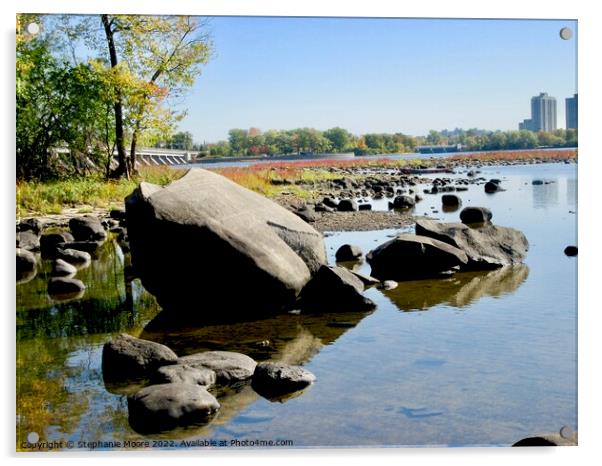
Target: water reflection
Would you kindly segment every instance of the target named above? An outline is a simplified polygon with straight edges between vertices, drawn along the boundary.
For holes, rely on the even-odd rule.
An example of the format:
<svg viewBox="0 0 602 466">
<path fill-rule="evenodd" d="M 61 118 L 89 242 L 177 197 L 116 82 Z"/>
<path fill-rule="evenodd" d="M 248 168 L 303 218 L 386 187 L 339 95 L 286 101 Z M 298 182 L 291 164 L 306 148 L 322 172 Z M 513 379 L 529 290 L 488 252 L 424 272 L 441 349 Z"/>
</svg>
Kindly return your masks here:
<svg viewBox="0 0 602 466">
<path fill-rule="evenodd" d="M 512 293 L 524 283 L 528 276 L 529 270 L 525 264 L 509 266 L 488 272 L 472 272 L 458 273 L 450 278 L 433 280 L 420 280 L 399 282 L 398 287 L 392 290 L 382 290 L 383 294 L 388 297 L 397 308 L 403 311 L 409 311 L 426 310 L 440 304 L 444 304 L 461 308 L 473 303 L 482 298 L 488 296 L 499 297 L 503 295 Z"/>
<path fill-rule="evenodd" d="M 532 185 L 533 206 L 537 209 L 542 208 L 546 209 L 550 207 L 555 207 L 558 203 L 558 179 L 546 180 L 542 185 Z"/>
</svg>

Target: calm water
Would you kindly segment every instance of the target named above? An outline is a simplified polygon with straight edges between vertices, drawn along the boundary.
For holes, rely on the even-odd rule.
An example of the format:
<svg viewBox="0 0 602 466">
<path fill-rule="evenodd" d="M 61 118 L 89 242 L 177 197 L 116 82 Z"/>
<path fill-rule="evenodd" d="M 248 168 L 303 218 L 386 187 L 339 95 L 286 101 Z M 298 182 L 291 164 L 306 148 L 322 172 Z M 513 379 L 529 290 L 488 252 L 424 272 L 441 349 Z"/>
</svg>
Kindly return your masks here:
<svg viewBox="0 0 602 466">
<path fill-rule="evenodd" d="M 315 315 L 287 315 L 243 323 L 177 324 L 166 322 L 153 300 L 136 281 L 126 284 L 123 277 L 123 256 L 115 244 L 108 242 L 90 268 L 77 274 L 89 286 L 82 300 L 54 304 L 46 294 L 46 269 L 28 283 L 17 285 L 17 440 L 20 446 L 30 432 L 37 432 L 42 440 L 98 441 L 147 439 L 292 440 L 295 446 L 461 445 L 508 445 L 525 436 L 558 429 L 565 424 L 577 430 L 576 259 L 563 256 L 564 246 L 576 243 L 576 213 L 577 176 L 575 165 L 547 165 L 484 168 L 482 176 L 502 179 L 507 191 L 486 196 L 481 185 L 461 194 L 465 204 L 491 207 L 494 223 L 521 229 L 532 244 L 525 265 L 491 272 L 459 274 L 450 279 L 406 282 L 393 291 L 368 290 L 366 294 L 379 305 L 374 312 Z M 242 351 L 258 360 L 275 359 L 304 365 L 317 376 L 317 382 L 300 396 L 281 402 L 269 402 L 247 386 L 219 395 L 222 409 L 212 424 L 145 437 L 131 430 L 127 418 L 127 389 L 104 386 L 100 364 L 102 345 L 113 333 L 124 332 L 170 345 L 180 355 L 211 349 Z M 366 252 L 399 231 L 387 230 L 375 232 L 332 233 L 326 239 L 330 262 L 340 244 L 355 243 Z M 425 195 L 415 212 L 450 221 L 458 220 L 458 212 L 432 213 L 431 206 L 440 211 L 440 195 Z M 554 181 L 540 186 L 530 184 L 536 178 Z M 354 266 L 369 273 L 369 266 L 360 262 Z"/>
</svg>

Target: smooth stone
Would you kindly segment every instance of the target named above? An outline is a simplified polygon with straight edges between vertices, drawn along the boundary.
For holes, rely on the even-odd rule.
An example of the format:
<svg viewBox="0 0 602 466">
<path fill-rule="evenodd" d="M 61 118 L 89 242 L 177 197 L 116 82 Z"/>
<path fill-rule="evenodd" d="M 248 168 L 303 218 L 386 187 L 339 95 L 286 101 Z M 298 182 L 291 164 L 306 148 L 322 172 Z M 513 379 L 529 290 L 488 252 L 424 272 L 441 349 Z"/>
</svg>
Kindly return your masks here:
<svg viewBox="0 0 602 466">
<path fill-rule="evenodd" d="M 492 182 L 493 181 L 489 181 L 485 184 L 484 189 L 486 193 L 493 193 L 497 192 L 501 190 L 501 188 L 498 183 Z"/>
<path fill-rule="evenodd" d="M 50 295 L 67 295 L 78 294 L 85 290 L 86 288 L 85 284 L 81 281 L 77 279 L 66 277 L 52 277 L 48 282 L 48 286 L 47 290 Z"/>
<path fill-rule="evenodd" d="M 91 262 L 91 255 L 87 252 L 71 249 L 58 249 L 56 253 L 56 258 L 61 259 L 80 268 L 83 268 L 89 266 Z"/>
<path fill-rule="evenodd" d="M 358 205 L 356 201 L 352 199 L 342 199 L 338 204 L 337 209 L 338 211 L 343 212 L 349 212 L 358 211 Z"/>
<path fill-rule="evenodd" d="M 38 236 L 32 231 L 28 230 L 29 231 L 23 231 L 16 233 L 16 247 L 22 249 L 32 251 L 36 251 L 40 249 L 40 241 Z"/>
<path fill-rule="evenodd" d="M 372 205 L 368 203 L 364 204 L 362 204 L 358 206 L 358 210 L 361 211 L 371 211 L 372 209 Z"/>
<path fill-rule="evenodd" d="M 577 246 L 567 246 L 564 250 L 564 254 L 568 256 L 577 256 L 578 254 L 578 250 Z"/>
<path fill-rule="evenodd" d="M 246 380 L 252 377 L 257 363 L 253 359 L 246 355 L 240 353 L 225 351 L 206 351 L 185 356 L 178 358 L 178 364 L 185 364 L 192 367 L 210 369 L 214 371 L 216 376 L 216 382 L 222 384 L 233 383 Z"/>
<path fill-rule="evenodd" d="M 16 228 L 17 232 L 21 232 L 30 231 L 34 234 L 39 237 L 42 231 L 44 226 L 42 222 L 37 218 L 33 217 L 31 218 L 23 219 L 18 223 Z"/>
<path fill-rule="evenodd" d="M 98 249 L 103 243 L 103 241 L 73 241 L 75 242 L 58 243 L 57 246 L 58 249 L 69 249 L 87 252 L 87 253 L 91 254 L 95 253 Z"/>
<path fill-rule="evenodd" d="M 50 233 L 40 236 L 40 242 L 41 252 L 43 256 L 51 257 L 55 254 L 57 249 L 57 245 L 61 243 L 73 242 L 74 238 L 72 234 L 68 232 L 59 232 L 57 233 Z"/>
<path fill-rule="evenodd" d="M 381 283 L 380 280 L 377 279 L 371 276 L 363 274 L 359 272 L 352 270 L 349 271 L 356 277 L 360 279 L 365 287 L 377 285 Z"/>
<path fill-rule="evenodd" d="M 341 267 L 334 267 L 325 265 L 319 270 L 301 292 L 299 296 L 299 304 L 301 308 L 316 312 L 358 311 L 369 310 L 375 308 L 375 303 L 363 295 L 364 287 L 363 282 L 351 272 L 345 268 Z"/>
<path fill-rule="evenodd" d="M 416 202 L 415 198 L 413 196 L 405 195 L 395 196 L 392 206 L 394 208 L 401 208 L 401 209 L 414 207 Z"/>
<path fill-rule="evenodd" d="M 87 215 L 82 217 L 74 217 L 69 220 L 69 227 L 72 234 L 76 241 L 103 241 L 107 238 L 107 234 L 100 220 L 96 217 Z"/>
<path fill-rule="evenodd" d="M 359 259 L 363 256 L 363 252 L 359 246 L 348 244 L 344 244 L 336 251 L 335 256 L 337 262 L 354 261 Z"/>
<path fill-rule="evenodd" d="M 149 376 L 161 366 L 176 364 L 178 357 L 171 349 L 164 345 L 146 340 L 141 339 L 125 334 L 120 334 L 104 344 L 102 356 L 102 363 L 103 375 L 106 380 L 139 378 L 140 377 Z"/>
<path fill-rule="evenodd" d="M 143 432 L 151 432 L 169 430 L 175 427 L 207 422 L 219 410 L 220 405 L 216 398 L 203 387 L 194 384 L 178 383 L 168 383 L 145 387 L 128 398 L 129 422 L 135 430 Z"/>
<path fill-rule="evenodd" d="M 71 264 L 61 259 L 56 259 L 52 264 L 52 268 L 51 275 L 57 277 L 71 277 L 77 273 L 77 268 Z"/>
<path fill-rule="evenodd" d="M 398 283 L 396 281 L 390 280 L 386 280 L 381 283 L 381 288 L 385 290 L 390 290 L 394 289 L 398 287 Z"/>
<path fill-rule="evenodd" d="M 451 194 L 444 194 L 442 197 L 442 205 L 445 206 L 453 206 L 455 207 L 461 205 L 461 200 L 457 195 Z"/>
<path fill-rule="evenodd" d="M 316 379 L 315 375 L 303 367 L 271 362 L 263 362 L 256 365 L 252 380 L 252 386 L 255 391 L 261 395 L 269 399 L 274 397 L 278 397 L 283 394 L 295 392 L 304 389 L 313 383 Z"/>
<path fill-rule="evenodd" d="M 16 267 L 17 279 L 21 279 L 23 275 L 28 275 L 35 271 L 37 262 L 35 255 L 31 252 L 27 250 L 18 248 L 16 250 Z"/>
<path fill-rule="evenodd" d="M 481 223 L 490 222 L 492 218 L 492 213 L 490 209 L 483 207 L 465 207 L 460 213 L 460 218 L 463 224 L 474 224 Z"/>
<path fill-rule="evenodd" d="M 152 382 L 157 384 L 168 383 L 184 383 L 208 387 L 215 384 L 216 380 L 216 375 L 214 371 L 210 369 L 202 367 L 194 367 L 184 364 L 161 366 L 152 377 Z"/>
</svg>

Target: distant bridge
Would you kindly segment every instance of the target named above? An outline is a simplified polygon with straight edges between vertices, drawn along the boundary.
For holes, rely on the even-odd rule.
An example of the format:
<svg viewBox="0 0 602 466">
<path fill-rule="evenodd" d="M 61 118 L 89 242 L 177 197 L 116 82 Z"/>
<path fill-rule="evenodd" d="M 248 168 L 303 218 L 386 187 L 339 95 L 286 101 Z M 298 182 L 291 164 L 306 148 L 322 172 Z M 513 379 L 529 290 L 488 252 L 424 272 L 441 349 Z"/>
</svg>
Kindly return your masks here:
<svg viewBox="0 0 602 466">
<path fill-rule="evenodd" d="M 190 151 L 156 148 L 141 148 L 136 150 L 136 166 L 178 165 L 186 164 L 192 161 L 194 152 Z M 52 150 L 58 154 L 69 154 L 69 148 L 56 148 Z M 111 167 L 117 166 L 117 152 L 115 149 L 113 159 L 111 162 Z M 90 166 L 97 167 L 90 158 L 87 158 L 86 164 Z M 126 150 L 126 156 L 129 157 L 130 153 Z"/>
</svg>

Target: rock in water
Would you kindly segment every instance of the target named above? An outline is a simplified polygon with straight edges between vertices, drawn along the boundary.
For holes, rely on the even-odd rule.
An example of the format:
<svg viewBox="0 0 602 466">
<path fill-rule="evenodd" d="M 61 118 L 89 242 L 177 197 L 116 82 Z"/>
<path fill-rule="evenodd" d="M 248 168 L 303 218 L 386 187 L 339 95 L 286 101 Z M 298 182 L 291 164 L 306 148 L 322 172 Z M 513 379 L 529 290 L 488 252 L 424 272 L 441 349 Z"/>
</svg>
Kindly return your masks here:
<svg viewBox="0 0 602 466">
<path fill-rule="evenodd" d="M 343 212 L 347 212 L 358 211 L 358 205 L 356 201 L 352 199 L 343 199 L 338 203 L 337 210 Z"/>
<path fill-rule="evenodd" d="M 81 217 L 75 217 L 70 219 L 69 223 L 69 227 L 74 238 L 79 241 L 103 241 L 107 238 L 107 234 L 99 219 L 93 216 L 85 216 Z"/>
<path fill-rule="evenodd" d="M 58 277 L 71 277 L 77 273 L 77 268 L 71 264 L 61 259 L 56 259 L 52 264 L 52 268 L 51 275 Z"/>
<path fill-rule="evenodd" d="M 161 366 L 154 375 L 152 379 L 153 382 L 158 384 L 167 383 L 184 383 L 208 387 L 215 384 L 216 380 L 216 375 L 213 370 L 201 367 L 197 368 L 183 364 Z"/>
<path fill-rule="evenodd" d="M 395 197 L 391 207 L 396 208 L 405 209 L 409 208 L 414 207 L 416 202 L 414 197 L 407 195 L 400 195 Z"/>
<path fill-rule="evenodd" d="M 335 257 L 337 262 L 354 261 L 358 260 L 363 256 L 363 252 L 359 246 L 347 244 L 343 244 L 336 252 Z"/>
<path fill-rule="evenodd" d="M 30 218 L 24 219 L 17 224 L 17 232 L 21 232 L 30 231 L 34 234 L 39 237 L 42 231 L 44 226 L 42 222 L 38 219 L 34 217 Z"/>
<path fill-rule="evenodd" d="M 326 260 L 325 246 L 322 235 L 297 216 L 270 200 L 210 171 L 192 168 L 183 177 L 164 188 L 143 182 L 126 200 L 128 234 L 133 264 L 145 288 L 155 296 L 163 308 L 186 312 L 196 308 L 203 309 L 210 299 L 218 305 L 220 313 L 245 314 L 279 310 L 294 301 L 297 294 Z"/>
<path fill-rule="evenodd" d="M 84 268 L 90 265 L 91 261 L 91 255 L 87 252 L 71 249 L 57 249 L 55 256 L 59 259 L 61 259 L 80 268 Z"/>
<path fill-rule="evenodd" d="M 179 383 L 168 383 L 145 387 L 132 396 L 128 398 L 128 407 L 130 423 L 134 429 L 140 432 L 154 432 L 168 430 L 175 427 L 207 422 L 220 408 L 219 402 L 205 388 L 198 385 Z"/>
<path fill-rule="evenodd" d="M 363 295 L 364 287 L 363 282 L 350 271 L 342 267 L 333 267 L 324 265 L 305 287 L 302 291 L 299 297 L 299 306 L 310 311 L 328 312 L 335 311 L 360 311 L 372 309 L 376 306 L 371 300 Z"/>
<path fill-rule="evenodd" d="M 41 236 L 40 241 L 41 252 L 43 257 L 52 257 L 55 255 L 58 248 L 58 244 L 63 243 L 74 242 L 74 237 L 68 232 L 61 232 L 57 233 L 51 233 Z"/>
<path fill-rule="evenodd" d="M 35 255 L 29 251 L 22 249 L 16 248 L 16 270 L 17 280 L 21 279 L 24 276 L 30 274 L 36 270 L 36 263 L 37 263 Z"/>
<path fill-rule="evenodd" d="M 48 285 L 48 293 L 51 295 L 75 295 L 80 293 L 86 289 L 85 285 L 80 280 L 66 277 L 54 277 L 49 280 Z"/>
<path fill-rule="evenodd" d="M 488 209 L 483 207 L 465 207 L 460 214 L 460 218 L 463 224 L 472 224 L 483 223 L 491 221 L 492 216 L 492 212 Z"/>
<path fill-rule="evenodd" d="M 439 223 L 435 221 L 426 219 L 417 219 L 416 224 L 416 234 L 429 237 L 443 242 L 462 250 L 468 256 L 468 263 L 460 268 L 467 270 L 487 270 L 509 265 L 522 263 L 527 253 L 529 245 L 524 233 L 512 228 L 497 226 L 487 223 L 478 228 L 472 228 L 462 223 Z"/>
<path fill-rule="evenodd" d="M 564 250 L 565 255 L 570 256 L 577 256 L 578 254 L 578 250 L 577 246 L 567 246 Z"/>
<path fill-rule="evenodd" d="M 16 234 L 16 247 L 26 250 L 32 251 L 36 251 L 40 249 L 40 241 L 38 236 L 31 230 L 21 231 Z"/>
<path fill-rule="evenodd" d="M 196 353 L 179 358 L 178 363 L 187 365 L 196 368 L 204 368 L 213 370 L 216 374 L 217 382 L 223 384 L 236 382 L 246 380 L 252 377 L 257 363 L 250 357 L 240 353 L 224 351 L 208 351 L 206 352 Z"/>
<path fill-rule="evenodd" d="M 467 263 L 468 259 L 465 253 L 459 249 L 448 244 L 429 237 L 409 234 L 402 234 L 371 251 L 367 256 L 367 260 L 372 269 L 371 275 L 381 280 L 405 280 L 419 278 L 433 277 L 452 270 Z"/>
<path fill-rule="evenodd" d="M 178 359 L 177 355 L 167 346 L 154 342 L 137 338 L 126 334 L 121 334 L 104 344 L 102 358 L 102 367 L 105 380 L 132 379 L 147 376 L 160 367 L 176 363 Z"/>
<path fill-rule="evenodd" d="M 457 195 L 451 194 L 444 194 L 442 197 L 442 205 L 445 206 L 453 206 L 453 207 L 461 205 L 461 200 Z"/>
<path fill-rule="evenodd" d="M 316 379 L 314 374 L 300 366 L 293 366 L 280 363 L 264 362 L 257 365 L 252 380 L 252 386 L 255 391 L 268 399 L 281 396 L 280 395 L 301 390 L 312 384 Z"/>
</svg>

